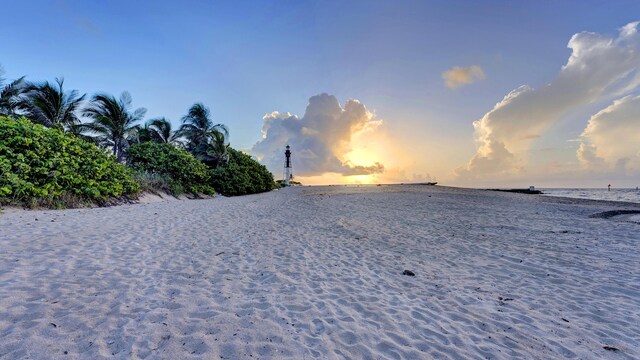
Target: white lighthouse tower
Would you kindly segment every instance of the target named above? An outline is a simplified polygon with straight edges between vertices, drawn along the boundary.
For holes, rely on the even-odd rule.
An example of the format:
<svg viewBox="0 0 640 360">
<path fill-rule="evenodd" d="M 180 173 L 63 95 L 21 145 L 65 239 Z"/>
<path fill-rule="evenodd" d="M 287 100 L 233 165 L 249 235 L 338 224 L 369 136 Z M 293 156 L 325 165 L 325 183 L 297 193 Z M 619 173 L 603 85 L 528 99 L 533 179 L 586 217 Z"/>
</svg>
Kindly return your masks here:
<svg viewBox="0 0 640 360">
<path fill-rule="evenodd" d="M 290 185 L 290 179 L 292 178 L 291 163 L 291 155 L 290 146 L 288 145 L 286 146 L 285 157 L 284 180 L 285 185 Z"/>
</svg>

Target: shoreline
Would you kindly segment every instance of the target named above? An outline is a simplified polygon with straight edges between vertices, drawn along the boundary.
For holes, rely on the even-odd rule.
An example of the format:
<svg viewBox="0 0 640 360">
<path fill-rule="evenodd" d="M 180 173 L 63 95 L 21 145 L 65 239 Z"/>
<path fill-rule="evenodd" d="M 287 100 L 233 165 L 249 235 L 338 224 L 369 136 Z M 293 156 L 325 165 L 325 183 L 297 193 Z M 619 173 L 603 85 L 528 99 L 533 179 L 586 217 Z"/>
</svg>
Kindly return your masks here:
<svg viewBox="0 0 640 360">
<path fill-rule="evenodd" d="M 328 188 L 330 189 L 343 187 L 348 188 L 389 187 L 423 187 L 427 186 L 444 189 L 461 190 L 501 193 L 521 195 L 526 196 L 540 196 L 545 199 L 555 199 L 557 203 L 582 205 L 607 205 L 615 207 L 632 208 L 636 208 L 640 209 L 640 203 L 624 201 L 593 199 L 542 194 L 527 194 L 483 188 L 471 188 L 442 185 L 431 185 L 419 184 L 400 183 L 396 184 L 352 184 L 330 185 L 314 185 L 292 186 L 292 188 Z M 177 197 L 167 193 L 162 192 L 158 193 L 146 192 L 142 192 L 136 200 L 128 199 L 125 201 L 103 206 L 98 205 L 72 208 L 53 209 L 45 208 L 29 208 L 11 205 L 0 206 L 0 217 L 4 213 L 18 212 L 23 211 L 27 212 L 50 211 L 68 210 L 75 209 L 95 209 L 164 202 L 182 201 L 189 200 L 204 200 L 214 198 L 228 198 L 218 194 L 213 196 L 199 195 L 197 197 L 187 194 L 183 194 Z M 287 188 L 279 188 L 266 193 L 282 191 Z M 234 197 L 255 196 L 261 194 L 249 194 Z"/>
</svg>

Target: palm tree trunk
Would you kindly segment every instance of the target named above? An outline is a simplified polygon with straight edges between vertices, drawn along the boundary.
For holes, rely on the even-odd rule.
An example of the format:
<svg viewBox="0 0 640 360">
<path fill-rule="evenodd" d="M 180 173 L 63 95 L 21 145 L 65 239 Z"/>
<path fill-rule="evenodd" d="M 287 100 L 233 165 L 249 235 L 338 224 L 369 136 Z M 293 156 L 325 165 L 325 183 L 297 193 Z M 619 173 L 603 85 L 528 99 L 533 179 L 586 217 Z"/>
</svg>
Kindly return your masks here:
<svg viewBox="0 0 640 360">
<path fill-rule="evenodd" d="M 118 141 L 117 138 L 114 142 L 113 149 L 113 153 L 114 157 L 118 158 Z"/>
</svg>

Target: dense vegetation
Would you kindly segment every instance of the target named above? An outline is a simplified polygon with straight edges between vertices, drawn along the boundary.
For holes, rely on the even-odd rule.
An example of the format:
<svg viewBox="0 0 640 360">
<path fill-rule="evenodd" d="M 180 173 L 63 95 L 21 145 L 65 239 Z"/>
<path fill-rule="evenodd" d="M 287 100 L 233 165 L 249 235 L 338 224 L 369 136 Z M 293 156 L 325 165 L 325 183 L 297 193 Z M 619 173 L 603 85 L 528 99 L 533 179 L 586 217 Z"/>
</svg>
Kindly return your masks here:
<svg viewBox="0 0 640 360">
<path fill-rule="evenodd" d="M 276 186 L 272 175 L 265 166 L 259 163 L 248 155 L 229 147 L 229 161 L 211 170 L 212 184 L 216 191 L 224 195 L 233 196 L 263 192 L 273 190 Z"/>
<path fill-rule="evenodd" d="M 170 144 L 166 143 L 143 142 L 131 146 L 128 151 L 128 164 L 135 170 L 161 176 L 166 178 L 169 192 L 176 195 L 186 192 L 193 193 L 200 193 L 211 195 L 215 193 L 214 189 L 210 184 L 210 179 L 209 170 L 207 166 L 193 157 L 187 150 L 177 148 Z"/>
<path fill-rule="evenodd" d="M 231 148 L 228 139 L 229 134 L 226 125 L 213 122 L 209 108 L 200 103 L 194 104 L 182 118 L 182 124 L 177 130 L 173 129 L 170 121 L 164 118 L 151 119 L 141 124 L 147 109 L 141 108 L 133 109 L 131 95 L 124 91 L 119 98 L 108 94 L 99 94 L 89 97 L 74 90 L 66 92 L 63 79 L 57 79 L 53 82 L 31 83 L 23 77 L 8 83 L 3 79 L 0 67 L 0 116 L 4 116 L 0 128 L 0 204 L 7 203 L 52 206 L 72 205 L 76 202 L 104 202 L 110 198 L 135 194 L 142 184 L 142 190 L 166 191 L 174 195 L 183 193 L 212 194 L 216 191 L 225 195 L 241 195 L 272 190 L 276 186 L 272 174 L 263 166 L 249 156 Z"/>
<path fill-rule="evenodd" d="M 12 119 L 7 117 L 0 117 L 0 204 L 24 204 L 35 206 L 61 207 L 80 202 L 100 202 L 112 197 L 135 194 L 140 186 L 134 181 L 131 170 L 121 164 L 117 164 L 113 158 L 92 144 L 65 133 L 58 129 L 48 129 L 23 118 Z"/>
</svg>

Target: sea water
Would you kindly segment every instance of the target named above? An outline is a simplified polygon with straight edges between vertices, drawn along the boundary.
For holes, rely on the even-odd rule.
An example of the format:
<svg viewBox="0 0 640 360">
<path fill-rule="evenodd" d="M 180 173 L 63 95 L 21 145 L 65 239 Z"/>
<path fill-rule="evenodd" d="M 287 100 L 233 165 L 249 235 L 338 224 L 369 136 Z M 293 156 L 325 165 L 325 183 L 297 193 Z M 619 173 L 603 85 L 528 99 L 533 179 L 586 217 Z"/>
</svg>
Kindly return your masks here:
<svg viewBox="0 0 640 360">
<path fill-rule="evenodd" d="M 618 201 L 640 203 L 640 191 L 635 188 L 629 189 L 618 189 L 612 188 L 610 191 L 606 188 L 580 188 L 576 189 L 562 188 L 546 188 L 548 189 L 541 188 L 540 190 L 547 196 L 552 196 L 587 199 L 596 200 Z"/>
</svg>

